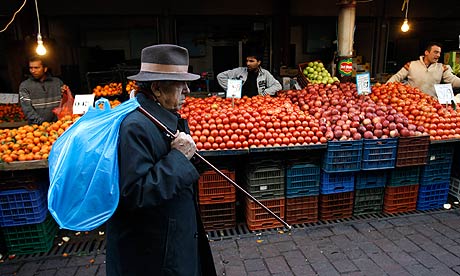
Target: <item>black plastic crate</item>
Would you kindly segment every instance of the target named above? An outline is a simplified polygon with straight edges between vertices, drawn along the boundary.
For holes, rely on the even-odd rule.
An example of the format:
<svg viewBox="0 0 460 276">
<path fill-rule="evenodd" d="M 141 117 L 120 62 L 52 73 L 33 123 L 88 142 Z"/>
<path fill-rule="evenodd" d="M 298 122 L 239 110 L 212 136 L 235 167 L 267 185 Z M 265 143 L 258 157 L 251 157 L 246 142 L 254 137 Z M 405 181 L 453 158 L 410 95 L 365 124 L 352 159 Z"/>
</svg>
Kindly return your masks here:
<svg viewBox="0 0 460 276">
<path fill-rule="evenodd" d="M 365 215 L 372 214 L 381 213 L 383 208 L 384 192 L 385 187 L 377 187 L 377 188 L 355 189 L 355 198 L 354 202 L 353 215 Z"/>
</svg>

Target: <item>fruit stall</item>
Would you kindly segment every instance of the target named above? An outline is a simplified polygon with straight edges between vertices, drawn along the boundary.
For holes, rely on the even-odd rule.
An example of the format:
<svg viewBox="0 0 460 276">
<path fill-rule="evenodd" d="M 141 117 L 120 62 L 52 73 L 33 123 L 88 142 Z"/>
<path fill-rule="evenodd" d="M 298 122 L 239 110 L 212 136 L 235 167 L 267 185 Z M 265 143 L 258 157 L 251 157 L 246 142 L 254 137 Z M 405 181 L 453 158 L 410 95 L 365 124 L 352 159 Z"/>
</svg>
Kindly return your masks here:
<svg viewBox="0 0 460 276">
<path fill-rule="evenodd" d="M 188 120 L 192 137 L 202 155 L 288 223 L 298 225 L 381 213 L 394 214 L 443 208 L 450 194 L 456 200 L 460 198 L 458 149 L 460 138 L 460 114 L 451 106 L 441 105 L 435 100 L 417 89 L 401 83 L 374 84 L 369 95 L 358 95 L 355 83 L 340 83 L 323 72 L 320 77 L 307 68 L 302 89 L 281 91 L 275 96 L 229 99 L 213 96 L 204 98 L 188 97 L 179 113 Z M 0 129 L 0 225 L 7 250 L 12 254 L 25 254 L 50 250 L 58 227 L 48 213 L 46 201 L 48 180 L 46 159 L 55 140 L 80 117 L 75 115 L 65 117 L 55 122 Z M 243 224 L 251 231 L 281 227 L 280 223 L 252 201 L 244 197 L 230 184 L 211 169 L 199 164 L 201 175 L 198 185 L 198 201 L 204 224 L 208 231 L 227 229 Z M 113 106 L 122 101 L 135 86 L 135 82 L 125 82 L 108 77 L 106 82 L 92 83 L 89 87 L 96 97 L 113 97 L 124 95 L 119 99 L 113 99 Z"/>
</svg>

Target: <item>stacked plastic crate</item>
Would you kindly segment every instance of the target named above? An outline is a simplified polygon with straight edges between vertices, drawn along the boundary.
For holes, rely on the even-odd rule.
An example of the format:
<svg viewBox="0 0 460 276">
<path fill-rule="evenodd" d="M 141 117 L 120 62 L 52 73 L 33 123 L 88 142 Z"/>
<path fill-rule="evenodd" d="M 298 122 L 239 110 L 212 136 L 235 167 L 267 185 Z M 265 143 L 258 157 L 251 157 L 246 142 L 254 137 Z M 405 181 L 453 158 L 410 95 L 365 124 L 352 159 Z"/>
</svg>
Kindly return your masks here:
<svg viewBox="0 0 460 276">
<path fill-rule="evenodd" d="M 236 227 L 236 196 L 235 187 L 226 180 L 225 178 L 214 171 L 206 171 L 202 173 L 198 182 L 198 198 L 201 217 L 206 230 L 219 230 Z M 222 169 L 221 172 L 231 179 L 235 181 L 235 172 L 226 169 Z"/>
<path fill-rule="evenodd" d="M 444 143 L 440 143 L 436 144 L 431 144 L 429 150 L 427 164 L 422 167 L 420 179 L 420 188 L 416 208 L 419 210 L 427 210 L 441 208 L 447 201 L 451 179 L 451 169 L 453 160 L 454 150 L 452 145 Z"/>
<path fill-rule="evenodd" d="M 285 199 L 284 195 L 285 183 L 285 174 L 283 164 L 279 161 L 266 161 L 257 159 L 255 160 L 251 160 L 246 164 L 242 181 L 245 187 L 244 187 L 254 198 L 258 200 L 280 217 L 284 219 L 285 213 Z M 271 228 L 282 227 L 282 224 L 274 218 L 253 201 L 246 197 L 245 198 L 245 215 L 248 228 L 251 231 Z"/>
<path fill-rule="evenodd" d="M 449 194 L 456 199 L 457 202 L 460 201 L 460 144 L 458 143 L 457 142 L 454 148 L 454 154 L 452 167 L 451 176 L 451 183 L 449 187 Z"/>
<path fill-rule="evenodd" d="M 354 188 L 354 180 L 355 172 L 359 171 L 361 167 L 363 140 L 354 140 L 350 141 L 328 141 L 327 148 L 323 158 L 320 186 L 319 215 L 319 220 L 331 220 L 351 217 L 353 212 Z"/>
<path fill-rule="evenodd" d="M 313 163 L 293 163 L 291 164 L 287 164 L 286 169 L 286 211 L 285 215 L 287 223 L 292 224 L 313 223 L 318 221 L 319 183 L 320 185 L 320 166 Z"/>
<path fill-rule="evenodd" d="M 30 180 L 16 183 L 3 179 L 0 185 L 0 226 L 2 229 L 8 254 L 29 254 L 49 251 L 52 247 L 55 236 L 58 230 L 57 225 L 48 212 L 47 205 L 47 193 L 48 183 L 44 182 L 35 182 L 35 180 Z M 21 180 L 19 177 L 16 181 Z"/>
<path fill-rule="evenodd" d="M 354 215 L 367 215 L 381 212 L 383 207 L 384 191 L 387 180 L 387 171 L 395 168 L 398 138 L 387 138 L 385 139 L 363 139 L 363 153 L 361 167 L 361 171 L 356 175 L 355 190 L 355 202 L 353 212 Z"/>
<path fill-rule="evenodd" d="M 419 179 L 421 166 L 427 163 L 428 148 L 430 143 L 429 136 L 419 136 L 415 137 L 399 137 L 398 142 L 396 161 L 396 168 L 389 172 L 389 177 L 385 191 L 383 212 L 390 214 L 412 211 L 416 209 L 416 205 L 419 188 Z"/>
</svg>

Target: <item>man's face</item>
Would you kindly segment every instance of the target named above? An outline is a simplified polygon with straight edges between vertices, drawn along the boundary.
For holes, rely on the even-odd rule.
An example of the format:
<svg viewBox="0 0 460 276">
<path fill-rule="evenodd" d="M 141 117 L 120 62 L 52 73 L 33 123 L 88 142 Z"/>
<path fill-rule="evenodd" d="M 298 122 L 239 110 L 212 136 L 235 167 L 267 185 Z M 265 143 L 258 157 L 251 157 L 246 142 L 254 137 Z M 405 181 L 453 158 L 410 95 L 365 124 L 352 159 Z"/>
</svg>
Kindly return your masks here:
<svg viewBox="0 0 460 276">
<path fill-rule="evenodd" d="M 438 60 L 441 54 L 441 48 L 438 46 L 432 46 L 430 50 L 430 51 L 425 50 L 425 55 L 426 59 L 430 64 L 438 62 Z"/>
<path fill-rule="evenodd" d="M 167 81 L 163 82 L 159 82 L 158 87 L 160 94 L 156 95 L 158 100 L 163 107 L 169 110 L 174 111 L 178 111 L 182 106 L 185 100 L 186 94 L 190 93 L 187 83 L 184 81 Z"/>
<path fill-rule="evenodd" d="M 259 61 L 254 57 L 247 57 L 246 60 L 246 64 L 249 71 L 257 71 L 260 65 L 261 61 Z"/>
<path fill-rule="evenodd" d="M 38 80 L 42 80 L 45 76 L 46 72 L 47 72 L 48 68 L 43 66 L 41 61 L 30 61 L 29 64 L 29 70 L 31 74 L 34 78 Z"/>
</svg>

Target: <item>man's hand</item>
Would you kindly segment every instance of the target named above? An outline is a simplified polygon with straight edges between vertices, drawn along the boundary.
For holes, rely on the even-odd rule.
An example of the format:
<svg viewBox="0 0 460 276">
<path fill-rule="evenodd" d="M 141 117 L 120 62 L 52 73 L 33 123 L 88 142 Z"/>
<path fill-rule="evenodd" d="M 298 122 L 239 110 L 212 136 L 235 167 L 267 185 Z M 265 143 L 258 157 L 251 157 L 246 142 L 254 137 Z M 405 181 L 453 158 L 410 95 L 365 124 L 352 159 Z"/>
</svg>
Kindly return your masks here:
<svg viewBox="0 0 460 276">
<path fill-rule="evenodd" d="M 196 151 L 196 146 L 191 136 L 190 135 L 183 132 L 179 132 L 179 134 L 175 136 L 177 137 L 171 142 L 171 148 L 176 149 L 183 153 L 189 160 L 192 158 Z"/>
<path fill-rule="evenodd" d="M 68 90 L 69 92 L 69 87 L 68 86 L 64 84 L 64 85 L 61 86 L 61 94 L 63 94 L 67 92 Z"/>
</svg>

